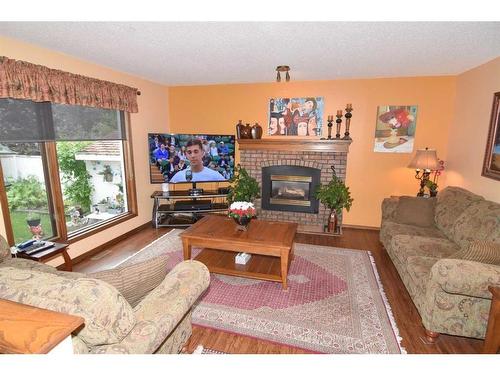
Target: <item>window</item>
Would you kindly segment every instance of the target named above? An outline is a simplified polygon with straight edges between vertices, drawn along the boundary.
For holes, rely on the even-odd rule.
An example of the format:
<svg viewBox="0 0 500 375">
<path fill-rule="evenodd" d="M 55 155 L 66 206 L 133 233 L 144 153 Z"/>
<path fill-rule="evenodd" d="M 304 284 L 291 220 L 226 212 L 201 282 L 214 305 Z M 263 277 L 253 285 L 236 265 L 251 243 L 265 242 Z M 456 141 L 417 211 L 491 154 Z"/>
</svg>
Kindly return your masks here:
<svg viewBox="0 0 500 375">
<path fill-rule="evenodd" d="M 49 199 L 49 182 L 43 166 L 43 160 L 39 143 L 0 143 L 0 160 L 3 173 L 3 181 L 6 192 L 11 224 L 15 243 L 23 242 L 35 235 L 47 238 L 54 237 L 57 233 L 55 225 L 53 206 Z"/>
<path fill-rule="evenodd" d="M 135 187 L 127 176 L 132 173 L 130 149 L 126 136 L 125 116 L 121 111 L 47 103 L 36 103 L 28 100 L 0 99 L 0 176 L 2 175 L 0 198 L 7 227 L 9 242 L 16 243 L 35 237 L 48 239 L 75 240 L 127 219 L 136 214 L 135 199 Z"/>
</svg>

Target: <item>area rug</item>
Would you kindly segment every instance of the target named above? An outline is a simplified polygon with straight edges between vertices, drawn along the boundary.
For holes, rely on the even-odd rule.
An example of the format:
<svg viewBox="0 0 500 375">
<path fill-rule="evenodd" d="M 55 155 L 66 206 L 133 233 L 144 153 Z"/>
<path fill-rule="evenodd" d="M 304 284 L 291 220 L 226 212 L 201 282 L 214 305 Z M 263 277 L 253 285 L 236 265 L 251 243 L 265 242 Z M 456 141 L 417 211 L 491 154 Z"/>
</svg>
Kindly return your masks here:
<svg viewBox="0 0 500 375">
<path fill-rule="evenodd" d="M 202 345 L 198 345 L 198 347 L 190 354 L 227 354 L 227 353 L 215 350 L 208 348 L 203 347 Z"/>
<path fill-rule="evenodd" d="M 284 291 L 280 283 L 212 274 L 209 288 L 193 309 L 192 319 L 194 324 L 291 346 L 317 353 L 382 353 L 407 353 L 400 344 L 401 339 L 380 281 L 373 258 L 368 251 L 346 249 L 296 243 L 294 251 L 295 257 L 291 264 L 288 277 L 288 290 Z M 182 231 L 176 229 L 156 240 L 120 264 L 132 264 L 162 254 L 170 254 L 169 268 L 182 261 L 182 243 L 179 235 Z M 193 249 L 193 257 L 199 253 L 201 249 Z"/>
</svg>

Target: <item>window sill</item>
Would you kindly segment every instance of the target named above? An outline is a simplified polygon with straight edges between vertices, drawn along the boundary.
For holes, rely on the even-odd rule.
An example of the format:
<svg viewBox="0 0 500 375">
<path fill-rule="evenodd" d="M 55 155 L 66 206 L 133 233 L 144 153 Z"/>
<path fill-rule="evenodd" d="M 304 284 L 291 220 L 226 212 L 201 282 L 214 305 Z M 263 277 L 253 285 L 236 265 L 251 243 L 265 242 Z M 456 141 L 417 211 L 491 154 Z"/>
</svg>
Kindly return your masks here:
<svg viewBox="0 0 500 375">
<path fill-rule="evenodd" d="M 71 244 L 77 242 L 100 232 L 107 229 L 138 216 L 136 213 L 131 212 L 127 212 L 119 215 L 103 224 L 98 224 L 94 227 L 88 228 L 90 229 L 80 231 L 73 234 L 69 234 L 66 243 Z"/>
</svg>

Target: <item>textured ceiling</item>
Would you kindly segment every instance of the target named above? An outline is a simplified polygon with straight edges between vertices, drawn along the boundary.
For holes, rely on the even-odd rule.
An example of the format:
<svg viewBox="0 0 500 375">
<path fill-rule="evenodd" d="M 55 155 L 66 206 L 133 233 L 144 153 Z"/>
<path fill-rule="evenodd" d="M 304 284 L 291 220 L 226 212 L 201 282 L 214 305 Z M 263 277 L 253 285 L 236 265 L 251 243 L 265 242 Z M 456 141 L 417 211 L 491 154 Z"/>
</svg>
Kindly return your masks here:
<svg viewBox="0 0 500 375">
<path fill-rule="evenodd" d="M 167 85 L 196 85 L 226 83 L 273 82 L 277 65 L 290 65 L 292 80 L 309 80 L 440 75 L 455 75 L 500 56 L 500 22 L 266 22 L 0 22 L 0 34 L 44 47 Z"/>
</svg>

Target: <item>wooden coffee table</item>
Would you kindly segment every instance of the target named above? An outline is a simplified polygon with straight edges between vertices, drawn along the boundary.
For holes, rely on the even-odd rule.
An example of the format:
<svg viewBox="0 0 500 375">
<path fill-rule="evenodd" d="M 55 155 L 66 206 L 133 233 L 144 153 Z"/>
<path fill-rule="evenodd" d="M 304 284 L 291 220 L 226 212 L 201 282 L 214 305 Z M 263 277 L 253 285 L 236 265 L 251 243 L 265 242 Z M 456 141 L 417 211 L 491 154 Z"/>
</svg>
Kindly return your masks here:
<svg viewBox="0 0 500 375">
<path fill-rule="evenodd" d="M 205 264 L 212 273 L 244 277 L 262 280 L 282 282 L 283 289 L 287 289 L 287 274 L 293 255 L 293 243 L 297 228 L 297 223 L 291 223 L 257 220 L 252 220 L 247 231 L 236 231 L 236 224 L 233 219 L 224 216 L 208 215 L 187 229 L 180 235 L 183 242 L 183 252 L 185 260 L 191 259 L 191 253 L 192 247 L 200 247 L 204 249 L 195 259 Z M 252 254 L 252 258 L 244 265 L 235 264 L 235 254 L 240 252 Z"/>
</svg>

